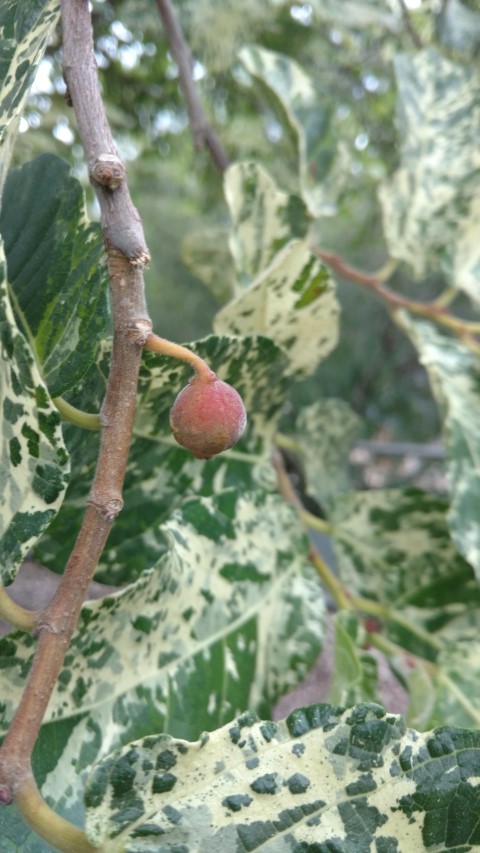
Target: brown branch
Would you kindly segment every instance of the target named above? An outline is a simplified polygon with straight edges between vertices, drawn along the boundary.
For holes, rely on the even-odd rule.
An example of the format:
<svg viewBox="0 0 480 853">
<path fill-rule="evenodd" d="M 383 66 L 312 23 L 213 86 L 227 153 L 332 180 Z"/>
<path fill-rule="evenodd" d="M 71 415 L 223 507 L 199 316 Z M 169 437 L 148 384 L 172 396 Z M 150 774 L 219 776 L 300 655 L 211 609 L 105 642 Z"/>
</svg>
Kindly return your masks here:
<svg viewBox="0 0 480 853">
<path fill-rule="evenodd" d="M 185 98 L 190 125 L 196 150 L 207 147 L 218 171 L 222 173 L 228 168 L 230 161 L 217 135 L 209 123 L 201 102 L 193 76 L 193 59 L 191 51 L 186 41 L 181 27 L 170 0 L 156 0 L 159 13 L 161 17 L 165 34 L 173 57 L 178 66 L 180 83 Z"/>
<path fill-rule="evenodd" d="M 86 0 L 62 0 L 62 20 L 65 75 L 76 114 L 93 184 L 99 200 L 108 258 L 114 331 L 112 359 L 106 394 L 101 413 L 102 431 L 97 467 L 81 529 L 57 591 L 50 604 L 38 615 L 36 630 L 39 638 L 37 649 L 21 701 L 0 751 L 0 803 L 15 799 L 26 820 L 45 838 L 45 803 L 40 807 L 31 769 L 31 754 L 68 647 L 90 582 L 114 520 L 122 508 L 122 490 L 135 414 L 137 382 L 143 343 L 151 328 L 145 305 L 142 268 L 149 257 L 140 220 L 131 200 L 125 180 L 125 170 L 116 152 L 98 87 L 90 17 Z M 55 845 L 62 850 L 92 849 L 82 834 L 82 847 L 78 846 L 79 830 L 75 829 L 73 846 L 62 845 L 61 819 L 50 810 L 51 820 L 59 825 Z"/>
<path fill-rule="evenodd" d="M 437 322 L 456 333 L 472 350 L 478 352 L 479 342 L 474 339 L 473 334 L 480 333 L 480 323 L 473 321 L 464 320 L 449 313 L 446 306 L 436 301 L 428 303 L 421 302 L 401 296 L 386 286 L 381 279 L 374 275 L 362 272 L 352 267 L 336 254 L 312 248 L 311 251 L 342 277 L 360 284 L 374 293 L 387 303 L 392 310 L 404 309 L 418 315 Z"/>
</svg>

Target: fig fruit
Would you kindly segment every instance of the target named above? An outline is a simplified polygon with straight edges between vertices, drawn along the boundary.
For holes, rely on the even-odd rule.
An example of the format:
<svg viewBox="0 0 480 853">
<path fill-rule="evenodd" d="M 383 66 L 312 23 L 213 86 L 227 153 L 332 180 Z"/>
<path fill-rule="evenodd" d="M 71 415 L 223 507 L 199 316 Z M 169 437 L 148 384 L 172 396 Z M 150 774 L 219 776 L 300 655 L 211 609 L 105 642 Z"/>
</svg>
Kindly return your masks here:
<svg viewBox="0 0 480 853">
<path fill-rule="evenodd" d="M 212 371 L 209 377 L 196 374 L 185 388 L 180 391 L 170 412 L 170 423 L 175 439 L 180 445 L 189 450 L 199 459 L 207 459 L 230 448 L 239 440 L 245 429 L 247 417 L 243 402 L 239 394 L 232 386 L 218 378 Z"/>
</svg>

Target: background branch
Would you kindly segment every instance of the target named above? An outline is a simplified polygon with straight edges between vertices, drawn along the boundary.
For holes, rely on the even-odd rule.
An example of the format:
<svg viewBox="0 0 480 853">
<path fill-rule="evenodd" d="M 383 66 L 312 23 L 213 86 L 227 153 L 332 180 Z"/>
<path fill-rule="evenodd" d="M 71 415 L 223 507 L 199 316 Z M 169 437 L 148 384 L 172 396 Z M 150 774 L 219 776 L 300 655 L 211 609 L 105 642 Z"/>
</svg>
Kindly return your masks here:
<svg viewBox="0 0 480 853">
<path fill-rule="evenodd" d="M 470 348 L 476 352 L 480 351 L 479 342 L 472 336 L 480 333 L 480 323 L 463 319 L 449 313 L 446 306 L 440 301 L 426 303 L 404 297 L 396 293 L 385 285 L 383 279 L 376 275 L 362 272 L 350 266 L 338 254 L 322 251 L 313 247 L 312 251 L 334 271 L 344 278 L 360 284 L 374 293 L 387 303 L 392 310 L 403 309 L 437 322 L 456 333 Z"/>
<path fill-rule="evenodd" d="M 193 77 L 193 59 L 191 51 L 185 39 L 181 27 L 170 0 L 156 0 L 166 37 L 173 57 L 178 66 L 180 83 L 185 98 L 190 125 L 196 149 L 207 147 L 217 169 L 222 173 L 226 170 L 229 165 L 230 161 L 217 135 L 209 123 L 201 102 L 196 84 Z"/>
<path fill-rule="evenodd" d="M 142 267 L 149 257 L 140 220 L 131 200 L 125 181 L 125 170 L 116 151 L 99 92 L 89 10 L 85 0 L 62 0 L 62 22 L 65 75 L 89 165 L 91 179 L 99 200 L 108 258 L 114 331 L 112 359 L 106 394 L 101 413 L 102 432 L 97 467 L 82 526 L 58 589 L 50 604 L 37 615 L 36 630 L 39 637 L 37 649 L 21 701 L 0 751 L 0 801 L 7 802 L 13 797 L 25 818 L 43 838 L 48 824 L 48 840 L 61 850 L 90 849 L 87 841 L 83 847 L 64 844 L 64 821 L 60 817 L 52 833 L 52 822 L 45 819 L 45 807 L 39 807 L 37 789 L 32 777 L 31 754 L 49 701 L 65 657 L 90 582 L 112 525 L 122 506 L 122 489 L 135 415 L 137 382 L 143 342 L 151 327 L 145 307 Z M 84 834 L 75 829 L 75 844 L 84 839 Z"/>
<path fill-rule="evenodd" d="M 413 25 L 409 9 L 406 4 L 405 0 L 399 0 L 400 5 L 405 27 L 411 39 L 414 44 L 418 49 L 422 49 L 424 46 L 422 39 Z"/>
</svg>

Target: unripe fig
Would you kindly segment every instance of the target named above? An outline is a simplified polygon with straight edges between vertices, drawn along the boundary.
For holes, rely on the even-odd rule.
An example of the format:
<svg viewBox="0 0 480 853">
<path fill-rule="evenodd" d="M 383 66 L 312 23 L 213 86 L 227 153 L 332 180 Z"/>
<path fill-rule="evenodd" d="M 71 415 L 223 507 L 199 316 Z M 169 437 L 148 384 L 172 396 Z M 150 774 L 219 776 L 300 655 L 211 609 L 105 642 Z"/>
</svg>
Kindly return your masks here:
<svg viewBox="0 0 480 853">
<path fill-rule="evenodd" d="M 207 459 L 233 446 L 240 438 L 244 431 L 247 418 L 243 402 L 237 391 L 227 383 L 219 379 L 212 371 L 209 376 L 196 374 L 185 388 L 180 391 L 170 412 L 170 424 L 176 441 L 185 448 L 189 450 L 199 459 Z"/>
</svg>

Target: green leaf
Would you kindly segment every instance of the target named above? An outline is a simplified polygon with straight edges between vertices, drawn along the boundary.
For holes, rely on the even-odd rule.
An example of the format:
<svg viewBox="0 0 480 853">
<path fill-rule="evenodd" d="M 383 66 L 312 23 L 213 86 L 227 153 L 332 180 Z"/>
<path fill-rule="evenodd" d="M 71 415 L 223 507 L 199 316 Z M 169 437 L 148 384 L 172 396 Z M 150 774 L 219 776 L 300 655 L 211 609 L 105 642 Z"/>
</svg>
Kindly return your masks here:
<svg viewBox="0 0 480 853">
<path fill-rule="evenodd" d="M 289 850 L 333 851 L 363 853 L 370 851 L 474 850 L 480 842 L 480 817 L 478 771 L 480 756 L 480 733 L 444 728 L 421 735 L 405 726 L 401 717 L 386 714 L 378 705 L 370 704 L 344 711 L 326 704 L 297 710 L 282 722 L 263 722 L 250 713 L 192 743 L 165 735 L 141 739 L 112 754 L 96 767 L 89 780 L 86 792 L 88 838 L 108 853 L 121 850 L 132 853 L 149 850 L 178 851 L 243 850 L 276 853 Z"/>
<path fill-rule="evenodd" d="M 345 707 L 364 701 L 372 701 L 377 702 L 379 698 L 377 690 L 377 663 L 374 657 L 363 648 L 366 642 L 366 633 L 361 623 L 354 614 L 343 611 L 334 614 L 334 655 L 332 683 L 328 695 L 328 702 Z"/>
<path fill-rule="evenodd" d="M 108 584 L 126 583 L 136 579 L 142 571 L 156 562 L 166 545 L 158 527 L 189 494 L 209 495 L 228 487 L 242 487 L 247 490 L 259 486 L 273 491 L 277 487 L 271 461 L 271 449 L 286 391 L 284 372 L 286 357 L 270 340 L 260 337 L 210 337 L 188 346 L 208 362 L 221 378 L 234 386 L 243 398 L 248 414 L 247 429 L 240 443 L 233 449 L 206 462 L 197 459 L 174 441 L 167 416 L 177 394 L 193 375 L 190 366 L 176 360 L 145 353 L 139 384 L 137 417 L 124 488 L 124 508 L 111 533 L 96 577 Z M 37 555 L 49 567 L 62 571 L 78 529 L 93 475 L 98 445 L 98 435 L 73 428 L 68 431 L 67 440 L 76 472 L 60 514 L 36 550 Z M 82 408 L 91 407 L 102 394 L 91 389 L 94 382 L 85 384 L 85 391 L 73 401 Z M 107 369 L 100 358 L 98 377 L 101 385 Z"/>
<path fill-rule="evenodd" d="M 2 414 L 0 488 L 0 575 L 3 585 L 12 581 L 17 569 L 34 543 L 55 516 L 62 502 L 69 474 L 68 456 L 63 440 L 58 411 L 53 405 L 35 363 L 29 347 L 16 325 L 7 292 L 5 259 L 0 241 L 0 335 L 2 356 L 1 360 L 0 387 Z"/>
<path fill-rule="evenodd" d="M 480 245 L 477 231 L 480 208 L 480 174 L 478 168 L 478 140 L 480 133 L 480 76 L 474 65 L 456 65 L 431 48 L 412 55 L 400 55 L 395 60 L 402 141 L 401 166 L 381 192 L 385 235 L 392 255 L 411 264 L 416 275 L 423 276 L 440 267 L 456 287 L 462 289 L 475 301 L 479 300 Z"/>
<path fill-rule="evenodd" d="M 314 371 L 320 361 L 330 353 L 337 343 L 339 307 L 335 295 L 335 285 L 325 265 L 312 254 L 304 242 L 295 240 L 289 242 L 276 256 L 264 272 L 259 275 L 249 288 L 221 309 L 214 319 L 214 329 L 219 334 L 264 334 L 270 337 L 288 353 L 290 360 L 288 372 L 296 374 L 297 378 L 308 376 Z"/>
<path fill-rule="evenodd" d="M 10 174 L 5 185 L 3 210 L 0 216 L 0 231 L 4 237 L 12 304 L 24 332 L 29 339 L 52 397 L 60 396 L 79 381 L 94 361 L 100 340 L 105 335 L 108 322 L 107 291 L 108 280 L 100 226 L 88 222 L 83 188 L 77 179 L 71 177 L 68 164 L 54 155 L 44 154 Z"/>
<path fill-rule="evenodd" d="M 480 580 L 480 526 L 478 509 L 480 505 L 480 365 L 478 357 L 469 350 L 460 342 L 444 335 L 433 325 L 423 321 L 414 320 L 403 313 L 399 318 L 400 323 L 410 336 L 430 377 L 432 388 L 444 414 L 444 434 L 447 456 L 447 473 L 451 494 L 451 501 L 448 519 L 452 538 L 457 548 L 471 564 Z"/>
<path fill-rule="evenodd" d="M 336 162 L 336 142 L 332 135 L 330 125 L 330 110 L 317 93 L 314 83 L 298 64 L 286 55 L 252 45 L 242 49 L 239 54 L 240 61 L 274 105 L 284 128 L 291 135 L 297 153 L 299 168 L 299 181 L 301 194 L 313 216 L 330 215 L 335 211 L 336 197 L 345 177 L 343 157 Z"/>
<path fill-rule="evenodd" d="M 237 292 L 249 286 L 256 277 L 265 270 L 282 248 L 294 238 L 307 239 L 310 220 L 307 208 L 300 197 L 281 192 L 267 171 L 254 162 L 245 162 L 232 165 L 226 173 L 224 181 L 225 196 L 232 220 L 232 231 L 230 239 L 230 250 L 233 257 L 239 284 Z"/>
<path fill-rule="evenodd" d="M 59 19 L 60 9 L 58 0 L 3 0 L 0 9 L 0 35 L 2 42 L 0 61 L 0 200 L 18 130 L 19 121 L 35 72 L 48 44 L 49 39 Z"/>
<path fill-rule="evenodd" d="M 205 226 L 189 233 L 183 240 L 181 246 L 182 260 L 189 270 L 204 282 L 211 292 L 221 304 L 229 300 L 234 293 L 234 273 L 233 266 L 227 243 L 228 231 L 224 228 L 209 226 Z"/>
</svg>

